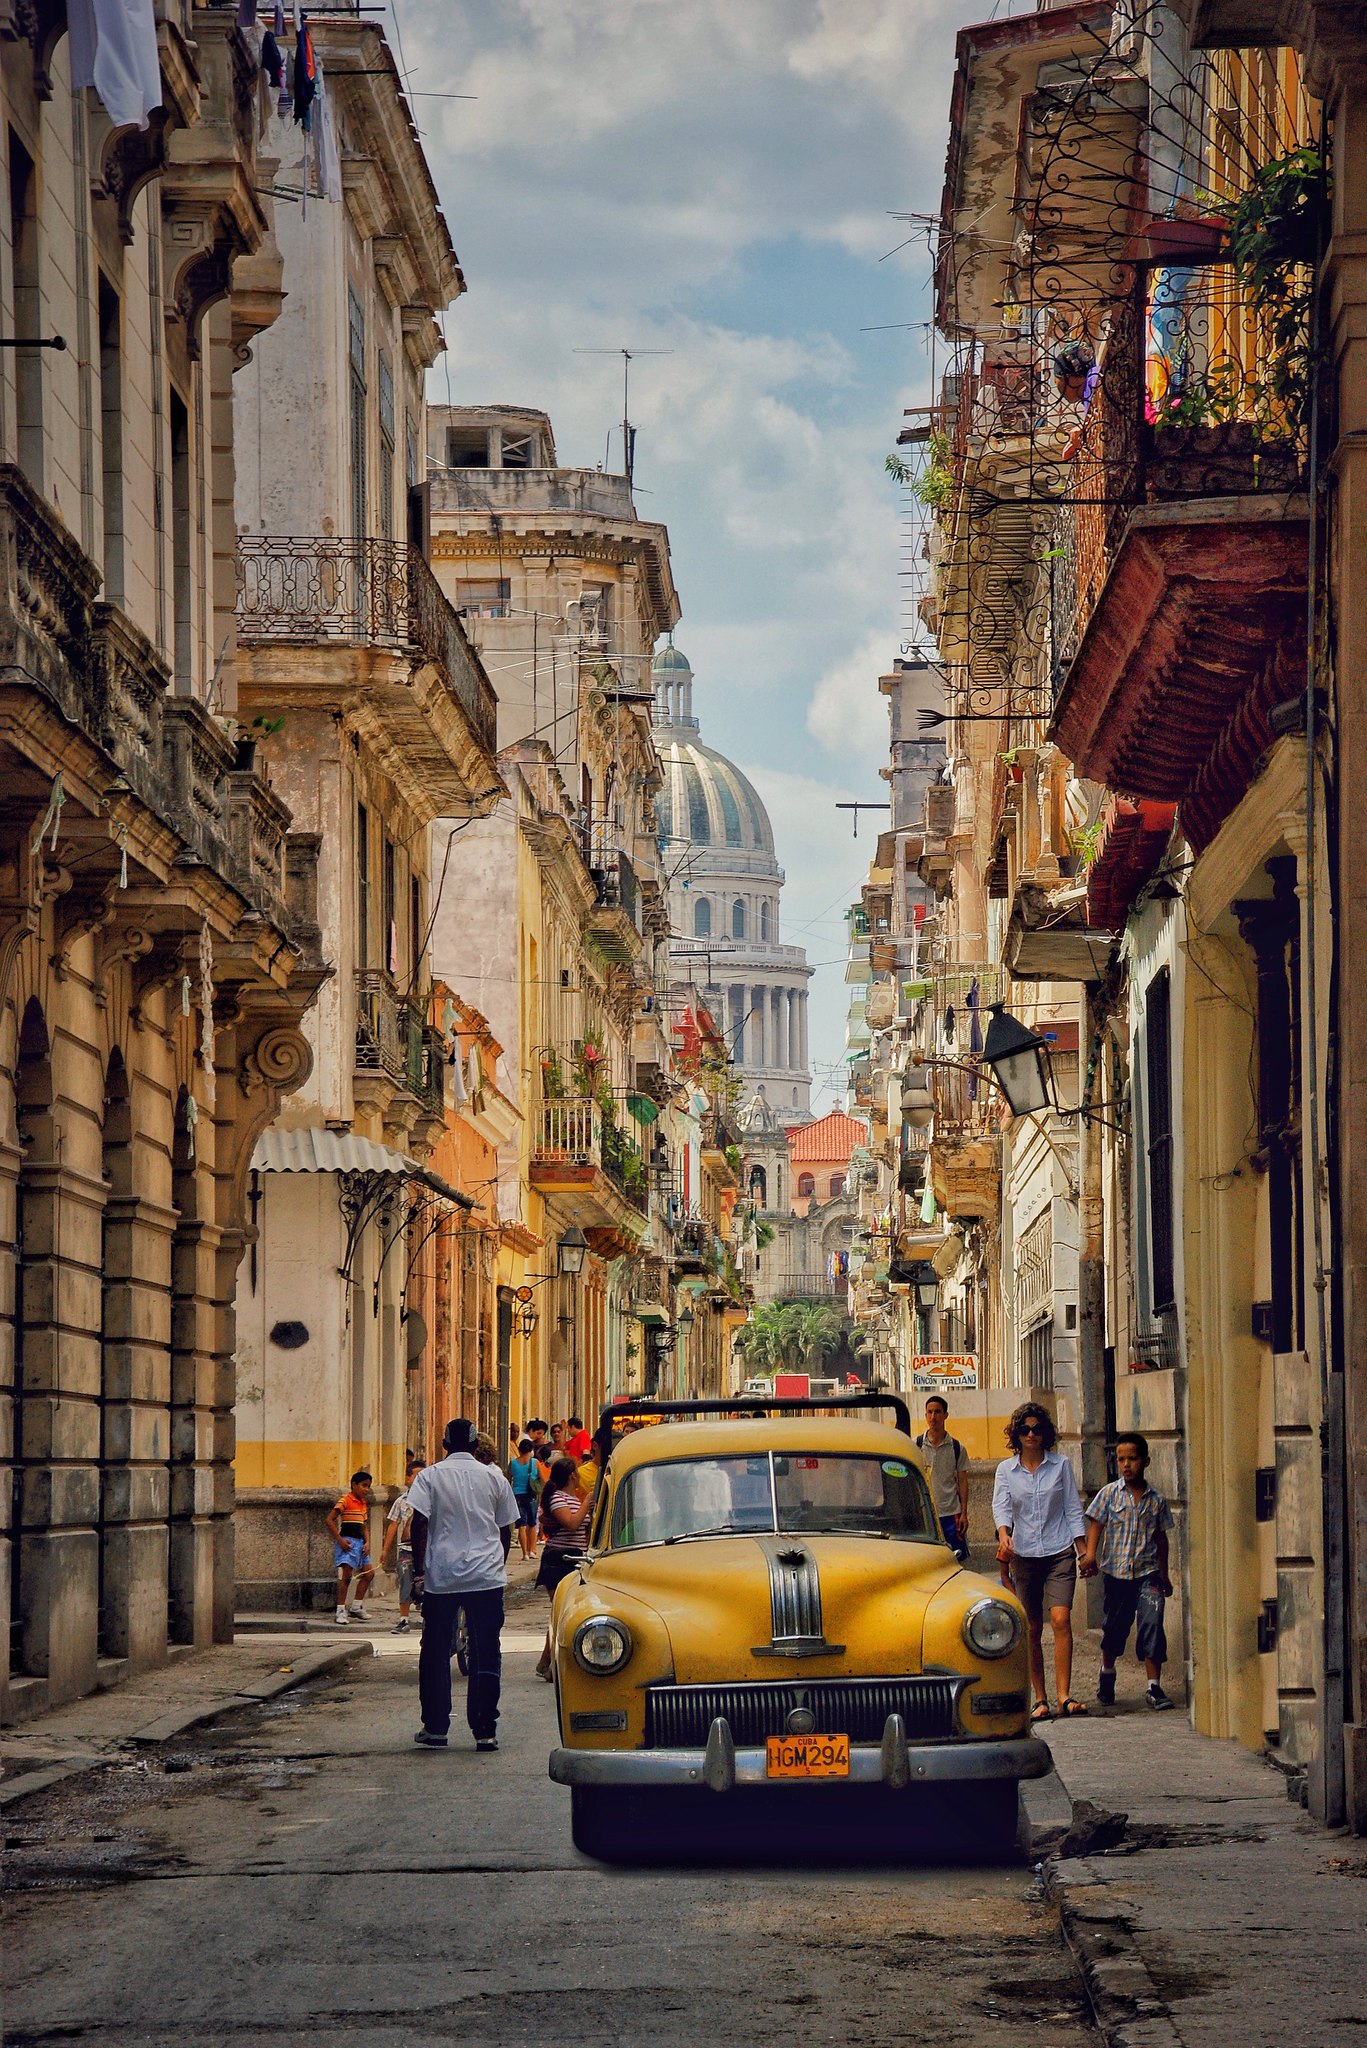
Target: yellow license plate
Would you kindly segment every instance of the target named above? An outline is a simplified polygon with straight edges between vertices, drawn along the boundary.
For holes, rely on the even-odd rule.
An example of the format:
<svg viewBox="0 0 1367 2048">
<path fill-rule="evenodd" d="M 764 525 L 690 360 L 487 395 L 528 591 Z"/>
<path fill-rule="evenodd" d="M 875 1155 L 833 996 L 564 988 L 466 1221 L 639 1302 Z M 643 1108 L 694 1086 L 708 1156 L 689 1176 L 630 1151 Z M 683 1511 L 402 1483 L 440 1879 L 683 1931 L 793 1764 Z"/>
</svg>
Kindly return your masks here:
<svg viewBox="0 0 1367 2048">
<path fill-rule="evenodd" d="M 813 1734 L 766 1738 L 766 1775 L 770 1778 L 843 1778 L 849 1776 L 849 1738 L 846 1734 L 832 1735 Z"/>
</svg>

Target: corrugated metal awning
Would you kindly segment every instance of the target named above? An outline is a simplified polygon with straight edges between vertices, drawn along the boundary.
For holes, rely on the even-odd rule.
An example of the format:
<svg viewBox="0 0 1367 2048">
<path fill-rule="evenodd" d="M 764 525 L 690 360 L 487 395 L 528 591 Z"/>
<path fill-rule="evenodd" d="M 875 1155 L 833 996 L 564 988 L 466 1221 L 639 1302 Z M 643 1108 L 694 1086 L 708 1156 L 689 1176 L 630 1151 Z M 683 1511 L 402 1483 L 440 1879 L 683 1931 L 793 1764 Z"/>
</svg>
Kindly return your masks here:
<svg viewBox="0 0 1367 2048">
<path fill-rule="evenodd" d="M 352 1133 L 314 1127 L 287 1130 L 269 1129 L 259 1138 L 250 1163 L 254 1172 L 359 1172 L 416 1180 L 461 1208 L 472 1209 L 476 1206 L 472 1199 L 450 1186 L 418 1161 L 402 1153 Z"/>
</svg>

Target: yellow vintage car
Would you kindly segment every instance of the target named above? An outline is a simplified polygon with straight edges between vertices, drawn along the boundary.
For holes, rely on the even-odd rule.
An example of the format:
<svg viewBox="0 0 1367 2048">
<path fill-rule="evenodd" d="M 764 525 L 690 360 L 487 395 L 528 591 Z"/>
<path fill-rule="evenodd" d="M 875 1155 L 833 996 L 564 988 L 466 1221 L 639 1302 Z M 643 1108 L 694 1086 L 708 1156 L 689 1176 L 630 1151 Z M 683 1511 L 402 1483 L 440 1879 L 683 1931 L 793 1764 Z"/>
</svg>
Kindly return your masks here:
<svg viewBox="0 0 1367 2048">
<path fill-rule="evenodd" d="M 1050 1770 L 1049 1749 L 1030 1733 L 1023 1610 L 998 1584 L 962 1568 L 943 1539 L 902 1401 L 883 1396 L 849 1404 L 771 1401 L 746 1414 L 736 1404 L 635 1402 L 605 1410 L 599 1433 L 601 1476 L 584 1563 L 557 1588 L 551 1625 L 560 1740 L 550 1759 L 550 1778 L 571 1787 L 574 1844 L 600 1858 L 631 1852 L 640 1794 L 666 1787 L 721 1801 L 738 1788 L 770 1787 L 770 1797 L 812 1801 L 843 1785 L 882 1788 L 891 1803 L 918 1787 L 955 1788 L 954 1812 L 987 1856 L 1015 1842 L 1019 1781 Z M 895 1427 L 855 1412 L 873 1405 L 894 1410 Z"/>
</svg>

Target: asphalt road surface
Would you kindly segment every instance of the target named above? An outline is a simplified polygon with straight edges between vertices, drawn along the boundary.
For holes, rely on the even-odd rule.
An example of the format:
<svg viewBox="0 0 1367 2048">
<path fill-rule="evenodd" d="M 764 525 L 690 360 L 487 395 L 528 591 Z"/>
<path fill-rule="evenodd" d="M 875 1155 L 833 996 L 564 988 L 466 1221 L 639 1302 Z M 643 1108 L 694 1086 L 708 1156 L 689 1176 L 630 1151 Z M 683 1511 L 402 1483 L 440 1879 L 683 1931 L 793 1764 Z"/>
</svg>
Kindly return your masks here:
<svg viewBox="0 0 1367 2048">
<path fill-rule="evenodd" d="M 937 2048 L 1070 2048 L 1097 2040 L 1052 1908 L 1038 1896 L 1030 1868 L 941 1863 L 895 1824 L 820 1843 L 802 1822 L 778 1828 L 763 1814 L 744 1816 L 725 1852 L 686 1862 L 664 1841 L 655 1864 L 615 1869 L 586 1861 L 570 1846 L 568 1793 L 546 1780 L 546 1755 L 554 1740 L 552 1692 L 534 1677 L 536 1609 L 522 1609 L 506 1636 L 501 1751 L 477 1756 L 462 1723 L 463 1695 L 448 1752 L 416 1750 L 416 1640 L 393 1639 L 343 1678 L 240 1713 L 197 1740 L 37 1794 L 8 1815 L 3 1959 L 5 2048 L 235 2048 L 248 2043 L 288 2048 L 326 2038 L 350 2048 L 422 2048 L 438 2043 L 668 2044 L 673 2048 L 768 2044 L 934 2042 Z"/>
</svg>

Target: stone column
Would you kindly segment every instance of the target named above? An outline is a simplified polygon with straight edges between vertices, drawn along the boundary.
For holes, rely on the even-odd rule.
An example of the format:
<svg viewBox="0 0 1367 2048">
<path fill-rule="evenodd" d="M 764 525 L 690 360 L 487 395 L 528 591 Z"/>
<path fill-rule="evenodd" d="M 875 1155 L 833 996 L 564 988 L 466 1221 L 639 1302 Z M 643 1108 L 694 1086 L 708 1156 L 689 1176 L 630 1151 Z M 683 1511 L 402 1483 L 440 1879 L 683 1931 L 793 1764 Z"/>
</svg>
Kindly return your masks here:
<svg viewBox="0 0 1367 2048">
<path fill-rule="evenodd" d="M 725 1034 L 730 1055 L 737 1064 L 745 1064 L 747 1037 L 745 1021 L 746 998 L 744 988 L 736 983 L 727 988 L 727 1021 Z"/>
<path fill-rule="evenodd" d="M 219 1312 L 214 1297 L 221 1232 L 202 1215 L 212 1198 L 179 1118 L 173 1186 L 177 1220 L 171 1258 L 171 1481 L 169 1567 L 170 1640 L 205 1647 L 214 1640 L 215 1534 L 215 1461 L 236 1451 L 232 1388 L 220 1388 L 214 1336 Z"/>
<path fill-rule="evenodd" d="M 766 992 L 762 986 L 754 986 L 750 992 L 751 1026 L 753 1034 L 753 1053 L 752 1064 L 756 1067 L 767 1066 Z"/>
<path fill-rule="evenodd" d="M 164 1659 L 168 1635 L 168 1517 L 171 1505 L 170 1298 L 173 1215 L 167 1202 L 168 1147 L 162 1091 L 125 1074 L 122 1060 L 111 1056 L 105 1108 L 104 1159 L 109 1191 L 103 1222 L 102 1592 L 100 1634 L 102 1651 L 143 1668 Z"/>
<path fill-rule="evenodd" d="M 786 991 L 787 1011 L 787 1054 L 789 1067 L 797 1071 L 801 1067 L 800 1050 L 800 996 L 797 990 L 790 988 Z"/>
<path fill-rule="evenodd" d="M 46 1021 L 36 999 L 27 1004 L 20 1029 L 16 1108 L 21 1157 L 16 1198 L 22 1257 L 15 1272 L 14 1475 L 12 1617 L 19 1625 L 19 1656 L 10 1682 L 23 1675 L 46 1680 L 48 1704 L 83 1694 L 95 1684 L 100 1566 L 99 1507 L 101 1408 L 100 1302 L 101 1220 L 105 1189 L 99 1170 L 98 1137 L 85 1088 L 79 1103 L 64 1091 L 58 1116 Z"/>
<path fill-rule="evenodd" d="M 782 1069 L 786 1064 L 786 1019 L 784 1013 L 784 993 L 779 987 L 772 987 L 769 992 L 769 1009 L 771 1065 Z"/>
</svg>

